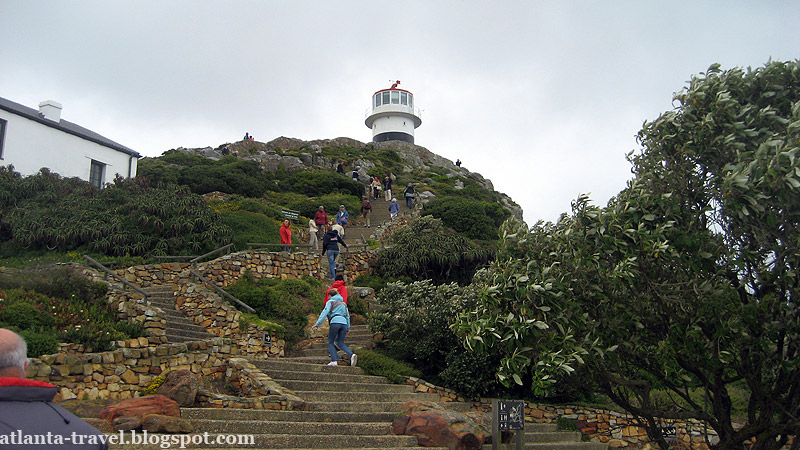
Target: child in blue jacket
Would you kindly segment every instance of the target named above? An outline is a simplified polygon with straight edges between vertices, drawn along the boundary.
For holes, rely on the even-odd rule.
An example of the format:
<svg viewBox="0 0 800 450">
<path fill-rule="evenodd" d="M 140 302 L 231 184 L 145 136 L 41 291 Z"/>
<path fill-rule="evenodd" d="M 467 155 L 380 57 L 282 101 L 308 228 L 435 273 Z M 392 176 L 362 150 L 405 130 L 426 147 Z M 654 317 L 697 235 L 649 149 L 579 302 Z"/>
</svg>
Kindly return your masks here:
<svg viewBox="0 0 800 450">
<path fill-rule="evenodd" d="M 312 329 L 316 330 L 326 317 L 329 319 L 330 327 L 328 337 L 328 344 L 331 361 L 327 366 L 337 366 L 339 358 L 334 343 L 349 356 L 351 366 L 356 366 L 357 360 L 357 355 L 344 343 L 345 337 L 350 329 L 350 315 L 346 304 L 341 296 L 336 289 L 329 290 L 330 298 Z"/>
</svg>

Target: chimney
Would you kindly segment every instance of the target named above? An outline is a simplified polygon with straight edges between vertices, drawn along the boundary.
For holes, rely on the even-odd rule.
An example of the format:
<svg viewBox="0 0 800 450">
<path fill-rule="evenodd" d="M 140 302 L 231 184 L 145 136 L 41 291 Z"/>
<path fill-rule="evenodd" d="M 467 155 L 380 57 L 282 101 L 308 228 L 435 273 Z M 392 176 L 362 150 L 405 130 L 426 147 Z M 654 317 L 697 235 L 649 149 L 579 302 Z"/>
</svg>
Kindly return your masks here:
<svg viewBox="0 0 800 450">
<path fill-rule="evenodd" d="M 61 114 L 62 106 L 61 104 L 52 100 L 47 100 L 39 103 L 39 111 L 40 115 L 46 119 L 51 120 L 55 122 L 60 122 L 60 118 Z"/>
</svg>

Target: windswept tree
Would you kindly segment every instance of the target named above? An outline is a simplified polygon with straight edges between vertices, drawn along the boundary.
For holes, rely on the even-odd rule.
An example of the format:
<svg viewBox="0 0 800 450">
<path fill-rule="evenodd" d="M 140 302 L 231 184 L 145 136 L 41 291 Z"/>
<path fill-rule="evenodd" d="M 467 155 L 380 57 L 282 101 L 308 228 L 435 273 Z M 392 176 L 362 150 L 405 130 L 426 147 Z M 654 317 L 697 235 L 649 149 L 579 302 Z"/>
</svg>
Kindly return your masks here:
<svg viewBox="0 0 800 450">
<path fill-rule="evenodd" d="M 800 430 L 800 275 L 800 62 L 771 62 L 756 70 L 721 70 L 717 64 L 695 77 L 674 98 L 676 108 L 645 124 L 639 135 L 642 151 L 629 155 L 636 177 L 604 208 L 590 205 L 586 196 L 575 201 L 571 215 L 563 215 L 557 223 L 539 224 L 528 230 L 508 222 L 503 228 L 503 245 L 484 280 L 478 308 L 461 316 L 456 328 L 470 348 L 501 356 L 498 377 L 504 384 L 531 382 L 535 388 L 546 389 L 562 375 L 582 363 L 604 392 L 638 419 L 664 450 L 668 447 L 657 426 L 665 419 L 697 419 L 706 423 L 720 437 L 710 448 L 724 449 L 779 449 Z M 750 392 L 745 416 L 734 419 L 730 389 L 744 384 Z"/>
</svg>

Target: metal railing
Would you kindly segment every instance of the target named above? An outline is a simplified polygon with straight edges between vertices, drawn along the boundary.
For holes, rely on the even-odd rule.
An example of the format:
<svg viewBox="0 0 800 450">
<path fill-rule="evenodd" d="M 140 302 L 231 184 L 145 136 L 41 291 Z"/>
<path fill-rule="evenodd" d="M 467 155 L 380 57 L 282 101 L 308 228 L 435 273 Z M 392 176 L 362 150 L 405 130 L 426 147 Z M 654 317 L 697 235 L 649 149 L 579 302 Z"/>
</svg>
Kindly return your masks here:
<svg viewBox="0 0 800 450">
<path fill-rule="evenodd" d="M 189 262 L 193 264 L 193 267 L 198 262 L 203 259 L 212 255 L 226 251 L 232 247 L 234 243 L 231 243 L 219 248 L 200 256 L 198 256 L 190 260 Z"/>
<path fill-rule="evenodd" d="M 225 291 L 214 283 L 204 277 L 199 273 L 193 269 L 189 271 L 193 276 L 209 286 L 216 291 L 229 300 L 234 302 L 248 311 L 252 313 L 256 313 L 255 309 L 254 309 L 240 300 Z"/>
<path fill-rule="evenodd" d="M 87 260 L 89 264 L 97 268 L 102 271 L 105 275 L 104 279 L 108 280 L 108 275 L 110 275 L 115 279 L 123 284 L 124 287 L 128 287 L 136 291 L 144 296 L 145 304 L 150 306 L 150 302 L 149 300 L 150 294 L 144 290 L 134 285 L 110 270 L 102 264 L 87 255 L 82 256 Z"/>
</svg>

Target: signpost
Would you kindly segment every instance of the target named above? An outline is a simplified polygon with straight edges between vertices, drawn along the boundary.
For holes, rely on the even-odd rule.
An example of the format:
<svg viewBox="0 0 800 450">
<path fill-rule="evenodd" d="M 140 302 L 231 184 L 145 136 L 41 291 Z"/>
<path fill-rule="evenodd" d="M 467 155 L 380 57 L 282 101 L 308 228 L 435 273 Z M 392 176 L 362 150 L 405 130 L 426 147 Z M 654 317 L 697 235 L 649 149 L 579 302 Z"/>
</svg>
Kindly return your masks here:
<svg viewBox="0 0 800 450">
<path fill-rule="evenodd" d="M 492 403 L 492 450 L 498 450 L 501 440 L 501 431 L 515 431 L 516 437 L 516 450 L 522 450 L 524 447 L 524 401 L 516 401 L 500 400 L 494 399 Z"/>
<path fill-rule="evenodd" d="M 295 211 L 286 209 L 281 209 L 281 213 L 283 214 L 286 219 L 295 220 L 299 219 L 299 211 Z"/>
</svg>

